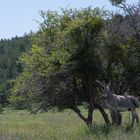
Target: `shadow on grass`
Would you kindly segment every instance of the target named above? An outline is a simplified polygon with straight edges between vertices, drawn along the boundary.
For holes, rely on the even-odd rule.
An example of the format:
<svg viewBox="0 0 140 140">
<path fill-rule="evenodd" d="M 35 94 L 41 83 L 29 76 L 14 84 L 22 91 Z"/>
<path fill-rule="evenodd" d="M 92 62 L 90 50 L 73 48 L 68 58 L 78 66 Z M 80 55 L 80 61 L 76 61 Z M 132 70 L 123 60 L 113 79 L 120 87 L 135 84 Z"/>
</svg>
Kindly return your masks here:
<svg viewBox="0 0 140 140">
<path fill-rule="evenodd" d="M 107 125 L 96 125 L 95 123 L 95 125 L 89 128 L 86 128 L 86 133 L 89 135 L 95 135 L 99 136 L 100 135 L 107 136 L 111 133 L 117 132 L 133 134 L 134 130 L 134 128 L 121 126 Z"/>
<path fill-rule="evenodd" d="M 103 125 L 105 126 L 99 125 L 96 125 L 92 126 L 92 127 L 87 129 L 88 132 L 89 130 L 89 133 L 94 135 L 97 134 L 97 135 L 102 134 L 107 135 L 112 131 L 113 127 L 114 126 L 108 125 L 109 126 Z"/>
</svg>

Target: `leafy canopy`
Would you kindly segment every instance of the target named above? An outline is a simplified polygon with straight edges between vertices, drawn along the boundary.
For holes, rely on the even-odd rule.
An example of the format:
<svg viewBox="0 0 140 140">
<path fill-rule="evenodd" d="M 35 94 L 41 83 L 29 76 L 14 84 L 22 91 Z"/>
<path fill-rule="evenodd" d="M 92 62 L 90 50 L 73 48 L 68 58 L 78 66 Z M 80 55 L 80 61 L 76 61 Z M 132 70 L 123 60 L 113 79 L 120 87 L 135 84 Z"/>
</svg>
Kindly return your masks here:
<svg viewBox="0 0 140 140">
<path fill-rule="evenodd" d="M 87 9 L 75 10 L 70 9 L 68 10 L 62 10 L 62 14 L 55 12 L 42 12 L 41 14 L 44 19 L 44 22 L 40 24 L 40 31 L 34 36 L 33 41 L 35 45 L 33 45 L 31 51 L 22 55 L 20 58 L 20 62 L 23 66 L 23 72 L 13 81 L 14 85 L 12 89 L 11 102 L 15 103 L 16 98 L 20 104 L 18 97 L 21 99 L 24 98 L 27 105 L 31 107 L 40 109 L 45 110 L 55 107 L 60 108 L 58 109 L 72 108 L 76 107 L 86 101 L 89 105 L 91 95 L 95 94 L 88 90 L 88 87 L 92 87 L 91 83 L 100 76 L 101 67 L 97 49 L 100 44 L 100 37 L 101 29 L 103 25 L 102 18 L 105 14 L 104 14 L 98 9 L 85 8 Z"/>
</svg>

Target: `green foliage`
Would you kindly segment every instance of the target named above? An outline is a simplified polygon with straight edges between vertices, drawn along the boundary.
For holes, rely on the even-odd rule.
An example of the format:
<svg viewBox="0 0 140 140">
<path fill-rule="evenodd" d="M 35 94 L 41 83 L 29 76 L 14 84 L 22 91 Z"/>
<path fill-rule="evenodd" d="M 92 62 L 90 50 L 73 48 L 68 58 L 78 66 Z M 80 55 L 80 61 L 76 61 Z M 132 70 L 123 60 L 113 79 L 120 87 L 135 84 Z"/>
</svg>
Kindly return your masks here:
<svg viewBox="0 0 140 140">
<path fill-rule="evenodd" d="M 109 0 L 112 4 L 113 5 L 118 5 L 122 3 L 122 2 L 126 2 L 126 0 Z"/>
<path fill-rule="evenodd" d="M 19 71 L 20 73 L 22 69 L 20 64 L 17 63 L 18 58 L 21 54 L 23 52 L 27 51 L 31 46 L 29 42 L 29 36 L 25 35 L 27 36 L 21 37 L 16 37 L 11 39 L 5 40 L 7 39 L 1 39 L 0 42 L 0 104 L 3 104 L 0 106 L 5 106 L 8 102 L 8 91 L 10 87 L 9 80 L 13 78 L 18 75 Z"/>
<path fill-rule="evenodd" d="M 21 96 L 26 97 L 28 101 L 34 106 L 34 105 L 43 110 L 47 110 L 53 107 L 56 107 L 60 109 L 71 108 L 75 107 L 85 101 L 84 96 L 88 95 L 86 101 L 88 103 L 91 93 L 86 90 L 87 86 L 89 86 L 89 83 L 96 79 L 99 75 L 100 69 L 99 63 L 100 63 L 98 55 L 96 50 L 100 44 L 99 38 L 101 30 L 103 24 L 101 18 L 101 14 L 97 16 L 99 10 L 97 9 L 92 10 L 91 8 L 79 10 L 67 10 L 60 14 L 53 12 L 48 11 L 47 13 L 43 12 L 41 14 L 45 21 L 41 25 L 41 30 L 33 38 L 33 44 L 31 51 L 22 55 L 20 58 L 20 62 L 23 64 L 24 68 L 22 73 L 15 79 L 14 84 L 12 91 L 11 101 L 16 101 L 13 99 Z M 77 90 L 81 91 L 85 87 L 86 91 L 82 93 L 86 95 L 79 94 L 79 92 L 75 93 L 74 88 L 73 79 L 76 82 Z M 29 73 L 29 77 L 25 77 L 28 75 Z M 88 82 L 86 85 L 86 80 Z M 30 94 L 30 96 L 26 95 Z M 23 95 L 22 90 L 24 93 Z"/>
<path fill-rule="evenodd" d="M 78 107 L 81 105 L 85 105 L 88 110 L 88 118 L 90 115 L 90 110 L 92 116 L 92 109 L 97 107 L 102 113 L 100 103 L 99 95 L 98 91 L 99 85 L 97 85 L 96 80 L 103 80 L 111 83 L 111 86 L 114 92 L 118 94 L 124 94 L 128 89 L 131 95 L 133 91 L 138 97 L 140 89 L 139 87 L 140 59 L 140 52 L 139 45 L 140 47 L 139 36 L 139 21 L 133 19 L 135 18 L 139 19 L 139 14 L 135 10 L 130 14 L 127 10 L 128 14 L 124 15 L 118 13 L 108 16 L 106 11 L 101 10 L 97 8 L 93 9 L 90 6 L 89 8 L 77 10 L 77 9 L 62 10 L 61 14 L 55 11 L 40 12 L 44 22 L 40 24 L 40 29 L 32 38 L 32 49 L 28 52 L 22 55 L 19 60 L 23 67 L 23 71 L 13 80 L 13 86 L 11 90 L 11 99 L 10 97 L 11 104 L 17 108 L 24 103 L 24 107 L 36 111 L 40 110 L 43 111 L 47 111 L 53 108 L 61 110 L 69 108 L 73 109 L 86 123 L 90 119 L 83 116 L 82 115 Z M 120 4 L 123 1 L 111 1 L 116 4 Z M 131 11 L 134 7 L 130 7 Z"/>
</svg>

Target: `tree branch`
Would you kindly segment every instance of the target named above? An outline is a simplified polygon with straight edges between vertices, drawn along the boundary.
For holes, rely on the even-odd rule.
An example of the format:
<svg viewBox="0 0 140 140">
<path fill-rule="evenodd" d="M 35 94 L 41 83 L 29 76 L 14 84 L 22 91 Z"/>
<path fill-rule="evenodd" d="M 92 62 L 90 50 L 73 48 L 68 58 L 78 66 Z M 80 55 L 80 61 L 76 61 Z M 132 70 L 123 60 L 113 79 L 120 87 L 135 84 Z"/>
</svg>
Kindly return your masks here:
<svg viewBox="0 0 140 140">
<path fill-rule="evenodd" d="M 87 119 L 82 115 L 80 110 L 77 108 L 72 108 L 72 110 L 84 121 L 87 125 Z"/>
</svg>

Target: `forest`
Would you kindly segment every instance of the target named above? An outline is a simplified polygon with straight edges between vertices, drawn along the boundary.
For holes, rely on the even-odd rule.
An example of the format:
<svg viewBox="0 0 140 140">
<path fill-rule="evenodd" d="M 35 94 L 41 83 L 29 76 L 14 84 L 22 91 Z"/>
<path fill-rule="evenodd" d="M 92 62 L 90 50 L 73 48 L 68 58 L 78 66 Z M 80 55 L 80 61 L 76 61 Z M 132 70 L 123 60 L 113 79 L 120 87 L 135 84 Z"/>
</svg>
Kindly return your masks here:
<svg viewBox="0 0 140 140">
<path fill-rule="evenodd" d="M 102 117 L 106 125 L 110 125 L 110 119 L 102 102 L 102 83 L 109 84 L 112 93 L 119 95 L 132 95 L 139 99 L 140 99 L 140 3 L 128 5 L 126 0 L 111 0 L 112 5 L 119 10 L 114 12 L 104 9 L 90 7 L 78 9 L 67 8 L 60 11 L 41 11 L 40 15 L 44 21 L 39 22 L 39 30 L 35 33 L 26 34 L 22 37 L 17 36 L 10 39 L 0 39 L 0 109 L 2 113 L 6 108 L 13 110 L 28 111 L 34 114 L 42 113 L 52 111 L 62 112 L 66 110 L 72 110 L 77 116 L 82 123 L 86 124 L 88 128 L 92 130 L 97 129 L 94 123 L 95 119 L 93 111 L 98 110 Z M 66 119 L 61 116 L 62 121 Z M 68 113 L 65 117 L 69 117 Z"/>
<path fill-rule="evenodd" d="M 21 71 L 22 70 L 22 66 L 18 63 L 18 59 L 20 55 L 24 52 L 25 52 L 31 48 L 31 45 L 29 37 L 26 33 L 24 37 L 19 37 L 17 36 L 10 39 L 1 39 L 0 42 L 0 107 L 1 109 L 9 104 L 9 100 L 8 99 L 10 91 L 9 90 L 11 87 L 10 81 L 11 79 L 16 77 Z"/>
</svg>

